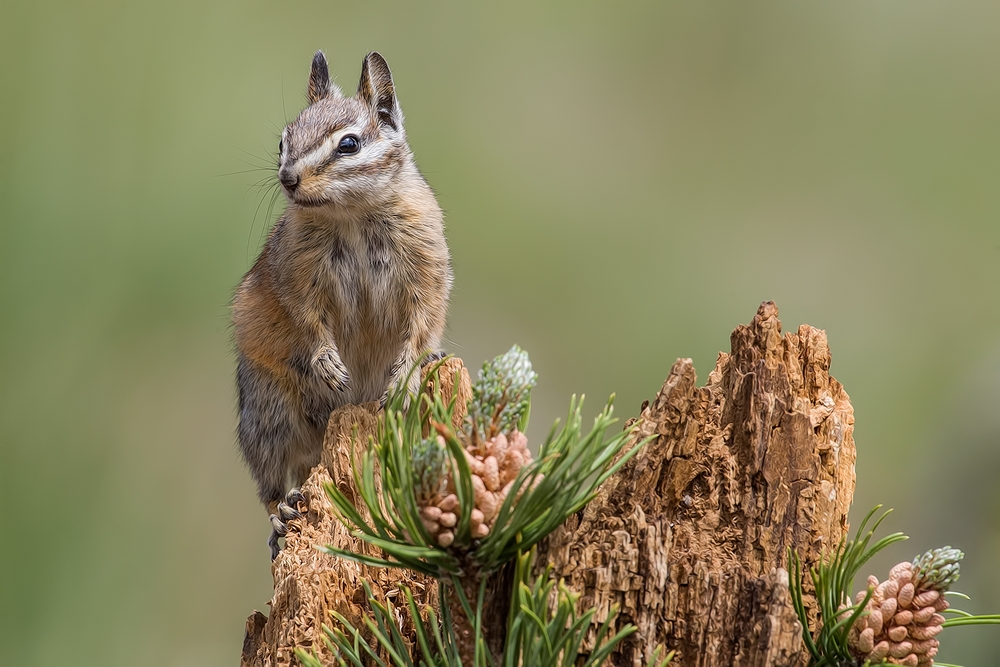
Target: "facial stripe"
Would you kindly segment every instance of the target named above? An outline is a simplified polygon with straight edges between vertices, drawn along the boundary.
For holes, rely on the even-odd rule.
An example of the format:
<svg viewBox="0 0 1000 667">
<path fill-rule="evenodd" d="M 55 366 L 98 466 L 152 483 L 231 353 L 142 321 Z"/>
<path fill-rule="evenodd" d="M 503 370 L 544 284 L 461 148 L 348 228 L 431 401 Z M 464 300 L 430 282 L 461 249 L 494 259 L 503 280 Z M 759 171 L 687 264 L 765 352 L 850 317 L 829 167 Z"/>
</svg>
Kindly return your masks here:
<svg viewBox="0 0 1000 667">
<path fill-rule="evenodd" d="M 336 159 L 352 159 L 370 153 L 365 149 L 372 148 L 375 144 L 368 140 L 354 127 L 346 127 L 331 134 L 316 147 L 312 149 L 296 160 L 296 164 L 304 168 L 311 168 L 316 169 L 326 165 Z M 361 143 L 361 149 L 357 153 L 346 155 L 337 155 L 337 148 L 344 137 L 351 134 L 359 136 Z"/>
<path fill-rule="evenodd" d="M 352 176 L 367 176 L 388 171 L 395 165 L 401 162 L 402 152 L 398 147 L 390 146 L 380 146 L 370 151 L 363 161 L 353 164 L 344 164 L 338 170 L 338 174 L 343 177 Z"/>
<path fill-rule="evenodd" d="M 296 165 L 301 169 L 314 168 L 326 161 L 333 149 L 332 139 L 329 137 L 319 145 L 303 155 L 296 161 Z"/>
</svg>

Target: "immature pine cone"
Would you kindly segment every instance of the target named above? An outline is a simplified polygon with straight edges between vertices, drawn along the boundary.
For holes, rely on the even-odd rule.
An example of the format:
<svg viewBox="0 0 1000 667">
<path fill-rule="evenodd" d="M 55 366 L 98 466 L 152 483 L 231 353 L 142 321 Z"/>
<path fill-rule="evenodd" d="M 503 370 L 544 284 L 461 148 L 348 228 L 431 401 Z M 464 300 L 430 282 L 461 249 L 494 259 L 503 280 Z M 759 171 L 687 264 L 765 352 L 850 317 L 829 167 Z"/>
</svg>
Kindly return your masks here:
<svg viewBox="0 0 1000 667">
<path fill-rule="evenodd" d="M 472 428 L 475 432 L 473 440 L 489 439 L 498 433 L 510 433 L 516 428 L 529 408 L 531 391 L 537 380 L 527 353 L 516 345 L 506 353 L 484 364 L 472 389 L 472 399 L 469 409 Z"/>
<path fill-rule="evenodd" d="M 849 637 L 849 643 L 862 659 L 876 664 L 881 662 L 911 666 L 931 666 L 940 646 L 937 636 L 943 628 L 944 617 L 941 613 L 949 607 L 943 593 L 958 577 L 958 562 L 963 556 L 961 551 L 946 547 L 930 551 L 911 562 L 902 562 L 892 568 L 886 581 L 880 583 L 876 577 L 870 576 L 867 583 L 875 590 L 865 608 L 868 614 L 856 620 Z M 860 605 L 868 592 L 863 590 L 856 596 L 855 603 Z"/>
<path fill-rule="evenodd" d="M 532 461 L 525 435 L 515 430 L 508 435 L 500 433 L 474 449 L 467 447 L 463 450 L 470 468 L 475 497 L 471 517 L 470 527 L 473 539 L 481 539 L 489 535 L 499 511 L 522 468 Z M 461 511 L 452 476 L 448 472 L 443 482 L 444 492 L 433 497 L 419 500 L 422 504 L 420 512 L 424 527 L 442 548 L 451 546 L 455 538 L 454 529 Z"/>
</svg>

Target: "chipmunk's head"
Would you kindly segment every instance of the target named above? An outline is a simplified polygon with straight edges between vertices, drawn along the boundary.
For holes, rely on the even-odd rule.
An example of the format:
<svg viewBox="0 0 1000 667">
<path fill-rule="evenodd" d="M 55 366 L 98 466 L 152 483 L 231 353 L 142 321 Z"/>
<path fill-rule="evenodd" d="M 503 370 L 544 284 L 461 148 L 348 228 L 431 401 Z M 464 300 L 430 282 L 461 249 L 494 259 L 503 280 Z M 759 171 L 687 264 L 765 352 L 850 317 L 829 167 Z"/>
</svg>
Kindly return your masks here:
<svg viewBox="0 0 1000 667">
<path fill-rule="evenodd" d="M 376 203 L 392 193 L 391 182 L 412 158 L 406 141 L 402 117 L 388 65 L 379 53 L 372 52 L 364 60 L 356 97 L 348 98 L 331 82 L 324 53 L 318 51 L 313 59 L 308 87 L 308 106 L 284 129 L 279 146 L 279 180 L 289 201 L 300 206 L 356 206 Z"/>
</svg>

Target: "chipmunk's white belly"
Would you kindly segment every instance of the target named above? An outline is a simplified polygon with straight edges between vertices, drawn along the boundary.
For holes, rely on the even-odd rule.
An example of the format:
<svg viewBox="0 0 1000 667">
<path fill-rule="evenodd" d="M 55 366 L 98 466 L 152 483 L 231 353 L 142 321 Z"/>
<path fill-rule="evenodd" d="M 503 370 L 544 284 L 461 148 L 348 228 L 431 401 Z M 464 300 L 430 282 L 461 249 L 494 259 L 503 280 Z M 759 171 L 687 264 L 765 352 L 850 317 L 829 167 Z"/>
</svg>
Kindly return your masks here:
<svg viewBox="0 0 1000 667">
<path fill-rule="evenodd" d="M 341 285 L 349 289 L 349 295 L 340 302 L 341 311 L 333 336 L 350 377 L 347 398 L 347 403 L 356 404 L 382 399 L 403 353 L 408 333 L 408 326 L 403 299 L 403 285 L 394 283 L 389 272 L 384 275 L 373 275 L 365 268 L 360 271 L 360 278 L 354 285 L 341 280 Z"/>
</svg>

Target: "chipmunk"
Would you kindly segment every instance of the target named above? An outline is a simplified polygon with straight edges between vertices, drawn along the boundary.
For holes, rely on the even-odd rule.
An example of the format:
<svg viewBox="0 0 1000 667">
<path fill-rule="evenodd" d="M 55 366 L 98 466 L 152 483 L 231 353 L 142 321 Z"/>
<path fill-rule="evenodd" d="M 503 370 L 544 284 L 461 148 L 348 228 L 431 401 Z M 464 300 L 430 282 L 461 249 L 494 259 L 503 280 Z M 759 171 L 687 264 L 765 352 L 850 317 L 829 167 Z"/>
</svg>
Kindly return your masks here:
<svg viewBox="0 0 1000 667">
<path fill-rule="evenodd" d="M 239 445 L 258 487 L 259 497 L 269 512 L 272 529 L 269 545 L 275 559 L 288 520 L 301 516 L 295 507 L 303 499 L 297 488 L 319 459 L 329 414 L 340 406 L 383 400 L 389 387 L 402 380 L 423 355 L 439 353 L 452 277 L 442 212 L 431 189 L 418 170 L 406 140 L 403 119 L 389 68 L 382 56 L 374 52 L 365 57 L 356 96 L 348 99 L 331 81 L 324 53 L 315 53 L 308 82 L 308 106 L 281 132 L 277 176 L 288 202 L 286 210 L 271 231 L 258 259 L 239 284 L 232 307 L 238 357 Z M 412 373 L 410 391 L 419 387 L 419 373 Z"/>
</svg>

